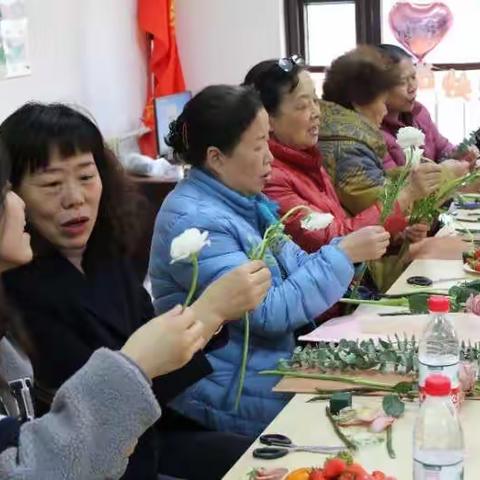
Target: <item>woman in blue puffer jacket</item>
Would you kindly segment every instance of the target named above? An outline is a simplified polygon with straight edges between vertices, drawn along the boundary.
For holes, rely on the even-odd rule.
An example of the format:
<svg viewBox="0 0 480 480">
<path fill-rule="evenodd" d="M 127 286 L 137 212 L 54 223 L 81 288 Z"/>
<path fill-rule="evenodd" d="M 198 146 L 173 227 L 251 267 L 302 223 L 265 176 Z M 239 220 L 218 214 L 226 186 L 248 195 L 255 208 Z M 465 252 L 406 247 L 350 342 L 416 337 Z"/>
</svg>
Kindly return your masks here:
<svg viewBox="0 0 480 480">
<path fill-rule="evenodd" d="M 277 219 L 275 206 L 261 192 L 270 174 L 272 158 L 268 147 L 269 129 L 268 116 L 255 91 L 246 87 L 212 86 L 203 90 L 188 103 L 179 118 L 171 124 L 167 141 L 177 155 L 193 167 L 187 177 L 168 195 L 157 216 L 151 252 L 149 269 L 156 311 L 163 311 L 185 300 L 192 279 L 192 265 L 188 262 L 171 263 L 170 248 L 173 239 L 190 227 L 208 232 L 211 245 L 202 249 L 199 259 L 199 293 L 222 274 L 248 261 L 248 255 L 252 248 L 260 243 L 265 229 Z M 173 401 L 171 406 L 177 411 L 211 429 L 258 435 L 283 407 L 291 396 L 271 391 L 280 378 L 259 375 L 259 371 L 275 368 L 279 359 L 290 357 L 295 345 L 294 331 L 312 321 L 340 299 L 351 282 L 354 270 L 352 263 L 361 248 L 364 259 L 366 250 L 371 251 L 371 258 L 383 255 L 388 243 L 388 234 L 378 226 L 370 232 L 356 232 L 347 237 L 335 240 L 315 253 L 307 254 L 291 241 L 287 240 L 273 252 L 268 252 L 266 260 L 272 275 L 272 285 L 266 298 L 250 315 L 250 345 L 247 370 L 241 403 L 237 412 L 234 408 L 242 355 L 243 322 L 228 323 L 230 339 L 227 345 L 207 354 L 214 372 L 191 387 Z M 315 117 L 315 102 L 312 93 L 311 110 Z"/>
</svg>

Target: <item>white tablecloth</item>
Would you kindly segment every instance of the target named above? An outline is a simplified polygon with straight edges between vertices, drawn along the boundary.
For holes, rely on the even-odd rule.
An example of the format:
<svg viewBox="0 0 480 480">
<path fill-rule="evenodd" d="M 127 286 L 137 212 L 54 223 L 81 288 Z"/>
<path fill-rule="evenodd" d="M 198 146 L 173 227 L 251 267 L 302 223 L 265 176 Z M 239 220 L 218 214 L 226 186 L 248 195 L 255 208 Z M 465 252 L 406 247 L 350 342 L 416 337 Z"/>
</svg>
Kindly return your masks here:
<svg viewBox="0 0 480 480">
<path fill-rule="evenodd" d="M 287 435 L 297 444 L 339 445 L 339 440 L 335 435 L 325 415 L 325 403 L 305 403 L 312 396 L 297 394 L 263 433 L 279 433 Z M 364 448 L 356 455 L 356 459 L 369 471 L 378 469 L 395 476 L 399 480 L 408 480 L 412 478 L 412 437 L 414 417 L 418 407 L 414 404 L 410 404 L 403 418 L 394 423 L 394 445 L 397 455 L 395 460 L 390 459 L 383 444 Z M 434 287 L 444 291 L 462 279 L 480 278 L 464 272 L 462 260 L 416 260 L 408 267 L 388 292 L 394 294 L 409 292 L 420 288 L 407 285 L 406 280 L 409 276 L 420 275 L 427 276 L 434 280 L 453 278 L 457 280 L 436 283 Z M 276 460 L 257 460 L 252 457 L 252 450 L 260 446 L 258 440 L 232 468 L 223 480 L 246 480 L 248 471 L 262 466 L 296 468 L 322 465 L 326 456 L 306 453 L 293 453 Z M 467 448 L 466 469 L 465 480 L 480 480 L 480 437 L 478 433 L 480 422 L 480 401 L 467 401 L 462 408 L 461 414 Z M 354 402 L 366 404 L 374 402 L 380 406 L 381 399 L 377 398 L 354 397 Z M 386 307 L 375 307 L 362 305 L 358 311 L 364 313 L 371 311 L 385 311 Z M 395 308 L 388 307 L 388 311 L 395 311 Z"/>
</svg>

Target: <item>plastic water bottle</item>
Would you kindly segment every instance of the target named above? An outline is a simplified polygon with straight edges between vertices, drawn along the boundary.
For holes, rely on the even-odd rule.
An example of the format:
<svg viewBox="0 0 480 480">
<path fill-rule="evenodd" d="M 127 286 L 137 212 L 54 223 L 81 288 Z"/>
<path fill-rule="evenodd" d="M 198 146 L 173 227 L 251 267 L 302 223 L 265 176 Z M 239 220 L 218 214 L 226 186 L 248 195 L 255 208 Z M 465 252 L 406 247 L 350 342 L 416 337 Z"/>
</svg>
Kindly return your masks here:
<svg viewBox="0 0 480 480">
<path fill-rule="evenodd" d="M 446 316 L 449 311 L 449 298 L 441 296 L 431 296 L 428 301 L 428 306 L 431 318 L 420 340 L 418 357 L 419 363 L 419 394 L 421 403 L 425 397 L 424 391 L 426 378 L 433 373 L 440 373 L 449 378 L 451 385 L 451 395 L 453 404 L 458 408 L 460 399 L 459 364 L 460 345 L 454 328 Z"/>
<path fill-rule="evenodd" d="M 413 480 L 464 480 L 464 450 L 463 433 L 456 410 L 453 405 L 450 394 L 451 388 L 450 380 L 446 376 L 439 374 L 432 374 L 425 381 L 425 400 L 422 405 L 414 426 L 414 451 Z"/>
</svg>

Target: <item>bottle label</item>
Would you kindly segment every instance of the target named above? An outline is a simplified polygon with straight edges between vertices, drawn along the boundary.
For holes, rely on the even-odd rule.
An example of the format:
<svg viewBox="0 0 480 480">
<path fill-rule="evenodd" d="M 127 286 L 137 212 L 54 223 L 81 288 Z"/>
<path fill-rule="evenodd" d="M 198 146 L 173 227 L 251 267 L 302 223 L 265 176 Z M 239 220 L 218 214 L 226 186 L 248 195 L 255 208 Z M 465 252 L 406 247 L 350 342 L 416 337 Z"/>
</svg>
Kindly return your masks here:
<svg viewBox="0 0 480 480">
<path fill-rule="evenodd" d="M 459 361 L 453 364 L 440 366 L 436 365 L 432 365 L 419 361 L 419 377 L 418 381 L 419 387 L 419 396 L 422 403 L 425 399 L 425 381 L 428 376 L 435 373 L 439 373 L 449 378 L 451 383 L 451 399 L 456 408 L 460 405 L 460 396 L 459 367 Z"/>
<path fill-rule="evenodd" d="M 464 465 L 462 460 L 456 464 L 443 466 L 427 464 L 414 459 L 414 480 L 464 480 Z"/>
</svg>

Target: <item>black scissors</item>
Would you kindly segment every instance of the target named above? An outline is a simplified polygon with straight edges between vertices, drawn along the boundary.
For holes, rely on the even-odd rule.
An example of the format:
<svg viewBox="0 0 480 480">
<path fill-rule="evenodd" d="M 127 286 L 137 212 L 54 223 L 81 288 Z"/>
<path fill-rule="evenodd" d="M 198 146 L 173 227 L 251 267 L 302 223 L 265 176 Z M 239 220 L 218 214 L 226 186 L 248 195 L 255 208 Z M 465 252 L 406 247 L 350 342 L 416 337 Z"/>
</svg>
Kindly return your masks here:
<svg viewBox="0 0 480 480">
<path fill-rule="evenodd" d="M 287 436 L 280 434 L 266 434 L 259 437 L 260 444 L 261 443 L 268 446 L 255 449 L 252 454 L 255 458 L 268 459 L 275 459 L 283 457 L 292 452 L 304 452 L 326 454 L 334 454 L 345 450 L 346 446 L 327 447 L 329 446 L 299 446 L 294 444 Z"/>
</svg>

